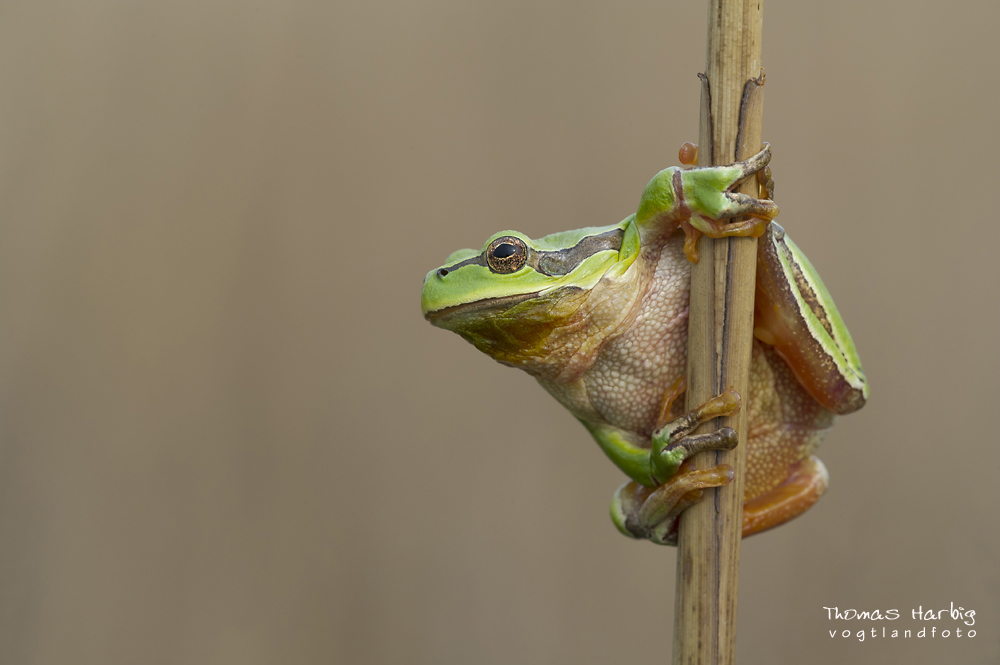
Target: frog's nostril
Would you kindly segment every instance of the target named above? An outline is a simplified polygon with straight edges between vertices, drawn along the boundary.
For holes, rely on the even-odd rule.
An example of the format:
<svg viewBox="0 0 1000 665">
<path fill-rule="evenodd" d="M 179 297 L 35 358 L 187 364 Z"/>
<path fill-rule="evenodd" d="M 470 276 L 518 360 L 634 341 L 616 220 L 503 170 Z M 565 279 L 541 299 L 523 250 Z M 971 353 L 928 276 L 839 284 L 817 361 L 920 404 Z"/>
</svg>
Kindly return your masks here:
<svg viewBox="0 0 1000 665">
<path fill-rule="evenodd" d="M 447 275 L 449 270 L 442 268 L 437 271 L 437 273 L 439 277 L 443 277 Z"/>
</svg>

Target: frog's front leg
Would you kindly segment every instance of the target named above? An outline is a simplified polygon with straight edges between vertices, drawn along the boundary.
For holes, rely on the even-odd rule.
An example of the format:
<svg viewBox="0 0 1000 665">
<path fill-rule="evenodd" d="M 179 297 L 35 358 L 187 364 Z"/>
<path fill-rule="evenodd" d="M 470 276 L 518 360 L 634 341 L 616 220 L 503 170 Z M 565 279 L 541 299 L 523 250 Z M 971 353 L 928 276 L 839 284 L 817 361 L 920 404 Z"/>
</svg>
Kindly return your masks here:
<svg viewBox="0 0 1000 665">
<path fill-rule="evenodd" d="M 737 444 L 737 434 L 732 428 L 725 428 L 706 434 L 690 435 L 697 426 L 715 417 L 735 414 L 740 409 L 740 398 L 734 391 L 727 391 L 697 408 L 659 427 L 654 431 L 648 448 L 642 445 L 637 435 L 606 424 L 585 424 L 604 451 L 633 481 L 620 488 L 612 499 L 611 516 L 618 529 L 631 537 L 648 539 L 661 544 L 669 544 L 675 540 L 675 521 L 680 512 L 698 500 L 702 489 L 726 484 L 734 478 L 733 469 L 725 464 L 706 470 L 698 470 L 685 460 L 698 452 L 709 449 L 733 449 Z M 670 399 L 665 404 L 663 413 L 669 413 Z"/>
<path fill-rule="evenodd" d="M 749 159 L 727 166 L 684 169 L 672 166 L 653 177 L 644 191 L 635 220 L 644 242 L 655 236 L 670 233 L 679 225 L 686 233 L 685 253 L 692 262 L 698 262 L 695 242 L 702 233 L 714 238 L 733 236 L 760 236 L 768 224 L 779 212 L 774 202 L 731 191 L 736 186 L 765 167 L 770 159 L 770 148 L 766 143 L 764 149 Z M 750 219 L 736 223 L 726 223 L 730 218 L 746 214 Z"/>
</svg>

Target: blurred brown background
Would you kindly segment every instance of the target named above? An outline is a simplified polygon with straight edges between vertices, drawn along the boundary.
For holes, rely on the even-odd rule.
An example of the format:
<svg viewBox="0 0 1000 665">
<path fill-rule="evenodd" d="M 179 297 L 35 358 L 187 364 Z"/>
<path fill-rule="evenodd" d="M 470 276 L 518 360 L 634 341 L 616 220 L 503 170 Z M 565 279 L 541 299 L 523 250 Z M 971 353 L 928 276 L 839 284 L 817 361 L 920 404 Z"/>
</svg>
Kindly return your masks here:
<svg viewBox="0 0 1000 665">
<path fill-rule="evenodd" d="M 675 550 L 623 539 L 607 519 L 608 501 L 622 478 L 576 422 L 532 381 L 421 320 L 418 302 L 422 276 L 458 247 L 477 246 L 493 231 L 512 227 L 532 235 L 618 221 L 633 211 L 645 182 L 697 134 L 698 72 L 704 67 L 705 2 L 263 2 L 212 0 L 157 2 L 2 2 L 0 9 L 0 663 L 668 663 L 672 628 Z M 840 422 L 819 453 L 833 476 L 829 495 L 801 519 L 744 544 L 738 653 L 740 663 L 996 663 L 1000 652 L 999 429 L 1000 234 L 997 218 L 1000 3 L 988 0 L 809 3 L 769 0 L 765 9 L 766 139 L 772 143 L 781 221 L 820 269 L 855 337 L 874 391 L 868 408 Z M 902 611 L 892 628 L 920 629 L 908 611 L 952 603 L 977 611 L 975 639 L 830 639 L 828 630 L 871 626 L 827 620 L 824 606 Z"/>
</svg>

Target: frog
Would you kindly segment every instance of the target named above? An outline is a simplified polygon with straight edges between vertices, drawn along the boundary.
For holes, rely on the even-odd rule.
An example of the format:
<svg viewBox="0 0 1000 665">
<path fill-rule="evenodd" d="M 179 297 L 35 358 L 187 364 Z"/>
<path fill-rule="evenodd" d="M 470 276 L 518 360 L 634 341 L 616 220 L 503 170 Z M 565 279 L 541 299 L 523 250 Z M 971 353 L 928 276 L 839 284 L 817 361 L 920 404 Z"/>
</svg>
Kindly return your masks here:
<svg viewBox="0 0 1000 665">
<path fill-rule="evenodd" d="M 696 167 L 697 146 L 685 143 L 679 154 L 681 164 L 659 171 L 644 188 L 636 212 L 616 224 L 565 231 L 533 239 L 518 231 L 504 230 L 490 236 L 480 248 L 457 250 L 424 277 L 421 302 L 423 315 L 433 326 L 453 331 L 502 364 L 526 371 L 576 418 L 628 480 L 613 493 L 610 512 L 613 524 L 626 536 L 664 545 L 676 545 L 680 513 L 703 498 L 705 490 L 732 482 L 735 472 L 728 464 L 699 470 L 690 459 L 701 450 L 732 449 L 741 442 L 732 428 L 695 434 L 700 424 L 748 409 L 742 527 L 744 537 L 781 525 L 812 507 L 828 488 L 829 473 L 814 452 L 838 416 L 854 412 L 867 403 L 869 389 L 854 342 L 817 270 L 777 222 L 768 144 L 750 158 L 725 166 Z M 712 238 L 758 237 L 752 351 L 746 400 L 730 389 L 685 413 L 684 404 L 691 265 L 699 260 L 697 239 L 702 234 Z M 756 197 L 733 191 L 754 176 L 758 184 Z"/>
</svg>

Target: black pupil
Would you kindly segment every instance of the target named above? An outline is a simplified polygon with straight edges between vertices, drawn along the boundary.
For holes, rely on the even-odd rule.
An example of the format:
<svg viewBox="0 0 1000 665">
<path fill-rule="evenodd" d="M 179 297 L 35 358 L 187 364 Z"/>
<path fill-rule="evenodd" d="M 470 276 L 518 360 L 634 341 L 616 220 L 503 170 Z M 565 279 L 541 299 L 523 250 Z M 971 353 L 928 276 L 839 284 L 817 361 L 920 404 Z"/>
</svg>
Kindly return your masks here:
<svg viewBox="0 0 1000 665">
<path fill-rule="evenodd" d="M 494 257 L 499 258 L 506 258 L 512 256 L 517 252 L 517 248 L 513 244 L 505 243 L 497 246 L 493 252 Z"/>
</svg>

